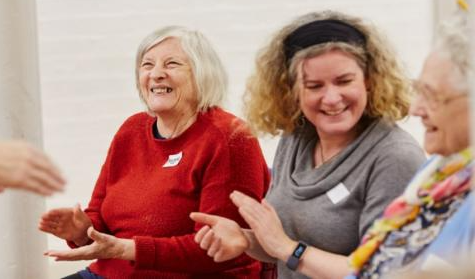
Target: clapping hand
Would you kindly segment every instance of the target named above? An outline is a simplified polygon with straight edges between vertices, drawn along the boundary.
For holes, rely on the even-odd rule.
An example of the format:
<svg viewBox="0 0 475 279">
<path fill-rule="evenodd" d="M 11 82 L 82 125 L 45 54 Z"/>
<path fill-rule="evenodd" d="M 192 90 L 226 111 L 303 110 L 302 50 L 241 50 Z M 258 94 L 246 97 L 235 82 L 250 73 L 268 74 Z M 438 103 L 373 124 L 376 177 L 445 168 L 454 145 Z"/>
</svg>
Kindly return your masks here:
<svg viewBox="0 0 475 279">
<path fill-rule="evenodd" d="M 92 244 L 69 250 L 63 251 L 49 250 L 43 254 L 47 256 L 54 257 L 56 261 L 75 261 L 82 260 L 105 259 L 112 259 L 135 260 L 135 244 L 133 240 L 129 239 L 123 239 L 115 237 L 114 236 L 98 232 L 92 226 L 87 229 L 87 237 L 94 241 Z"/>
<path fill-rule="evenodd" d="M 221 262 L 235 258 L 243 253 L 248 248 L 249 244 L 239 225 L 234 221 L 223 217 L 196 212 L 190 214 L 191 219 L 199 223 L 206 224 L 195 234 L 195 241 L 199 244 L 202 249 L 207 250 L 207 254 L 214 259 L 215 262 Z"/>
<path fill-rule="evenodd" d="M 288 256 L 296 245 L 296 242 L 290 239 L 285 233 L 281 222 L 274 208 L 264 199 L 260 203 L 252 198 L 238 191 L 234 191 L 230 196 L 232 201 L 238 208 L 239 212 L 250 227 L 259 243 L 268 255 L 285 261 Z"/>
<path fill-rule="evenodd" d="M 39 225 L 39 230 L 49 233 L 66 240 L 73 241 L 76 245 L 81 246 L 87 244 L 89 240 L 87 233 L 87 229 L 93 224 L 85 212 L 81 209 L 78 203 L 74 208 L 65 208 L 53 209 L 42 215 Z"/>
</svg>

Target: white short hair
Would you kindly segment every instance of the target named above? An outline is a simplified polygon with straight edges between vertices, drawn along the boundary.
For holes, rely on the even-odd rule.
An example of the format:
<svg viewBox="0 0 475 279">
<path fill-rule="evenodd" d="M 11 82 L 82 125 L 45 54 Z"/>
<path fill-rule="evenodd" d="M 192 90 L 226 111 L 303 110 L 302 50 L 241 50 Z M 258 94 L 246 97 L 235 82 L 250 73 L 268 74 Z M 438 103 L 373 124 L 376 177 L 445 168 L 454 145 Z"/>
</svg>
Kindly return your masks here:
<svg viewBox="0 0 475 279">
<path fill-rule="evenodd" d="M 227 92 L 228 80 L 225 68 L 211 44 L 202 33 L 179 26 L 167 26 L 154 31 L 144 38 L 137 49 L 135 70 L 136 78 L 136 86 L 143 101 L 142 93 L 140 92 L 139 77 L 139 70 L 143 57 L 147 51 L 161 42 L 168 38 L 177 38 L 179 41 L 190 62 L 197 89 L 198 111 L 205 111 L 210 107 L 222 105 Z"/>
<path fill-rule="evenodd" d="M 458 85 L 463 90 L 467 90 L 468 86 L 468 78 L 471 73 L 470 56 L 470 41 L 468 31 L 468 13 L 460 11 L 449 19 L 440 24 L 436 34 L 434 49 L 433 51 L 445 56 L 451 61 L 461 76 L 455 77 L 453 78 L 461 78 L 462 80 L 457 79 L 463 83 Z"/>
</svg>

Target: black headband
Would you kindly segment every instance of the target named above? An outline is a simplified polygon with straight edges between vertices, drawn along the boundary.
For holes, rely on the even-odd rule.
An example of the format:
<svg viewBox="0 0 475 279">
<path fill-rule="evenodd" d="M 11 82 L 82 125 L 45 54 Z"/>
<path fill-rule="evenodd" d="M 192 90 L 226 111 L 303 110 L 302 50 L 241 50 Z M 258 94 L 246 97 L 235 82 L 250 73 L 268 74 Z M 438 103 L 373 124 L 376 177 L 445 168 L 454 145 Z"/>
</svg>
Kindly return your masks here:
<svg viewBox="0 0 475 279">
<path fill-rule="evenodd" d="M 360 46 L 364 46 L 366 41 L 364 34 L 351 25 L 339 20 L 317 20 L 304 25 L 298 28 L 288 35 L 284 41 L 284 48 L 285 58 L 288 64 L 296 52 L 311 46 L 329 42 L 343 42 Z"/>
</svg>

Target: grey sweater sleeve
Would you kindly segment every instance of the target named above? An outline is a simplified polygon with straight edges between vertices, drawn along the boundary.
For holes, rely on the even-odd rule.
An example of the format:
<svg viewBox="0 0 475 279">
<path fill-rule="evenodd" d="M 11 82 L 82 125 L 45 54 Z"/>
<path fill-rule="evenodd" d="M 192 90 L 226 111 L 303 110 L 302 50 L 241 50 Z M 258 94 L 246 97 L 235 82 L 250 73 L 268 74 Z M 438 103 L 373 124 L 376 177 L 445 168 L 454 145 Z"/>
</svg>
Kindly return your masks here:
<svg viewBox="0 0 475 279">
<path fill-rule="evenodd" d="M 419 146 L 412 142 L 404 142 L 394 143 L 384 147 L 374 164 L 366 188 L 365 204 L 360 215 L 359 228 L 360 239 L 376 218 L 380 216 L 388 204 L 397 197 L 400 196 L 413 176 L 426 159 L 425 155 Z"/>
</svg>

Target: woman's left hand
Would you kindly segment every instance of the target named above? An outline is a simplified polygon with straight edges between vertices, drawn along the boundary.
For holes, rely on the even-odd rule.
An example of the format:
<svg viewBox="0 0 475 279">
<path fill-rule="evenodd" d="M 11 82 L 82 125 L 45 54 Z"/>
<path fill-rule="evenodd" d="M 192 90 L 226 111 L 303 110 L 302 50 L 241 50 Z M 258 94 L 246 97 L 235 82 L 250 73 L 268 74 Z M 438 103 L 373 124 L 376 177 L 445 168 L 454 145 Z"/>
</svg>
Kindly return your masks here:
<svg viewBox="0 0 475 279">
<path fill-rule="evenodd" d="M 263 199 L 261 203 L 238 191 L 234 191 L 230 196 L 232 201 L 238 208 L 241 215 L 245 220 L 253 231 L 256 238 L 266 253 L 273 257 L 286 261 L 294 249 L 297 245 L 297 243 L 289 238 L 285 233 L 281 222 L 274 208 Z"/>
<path fill-rule="evenodd" d="M 98 232 L 92 226 L 88 228 L 87 233 L 90 239 L 94 241 L 92 244 L 65 251 L 61 251 L 49 250 L 43 254 L 47 256 L 54 257 L 56 261 L 74 261 L 81 260 L 104 259 L 112 259 L 135 260 L 135 245 L 134 240 L 118 238 L 114 236 Z"/>
</svg>

